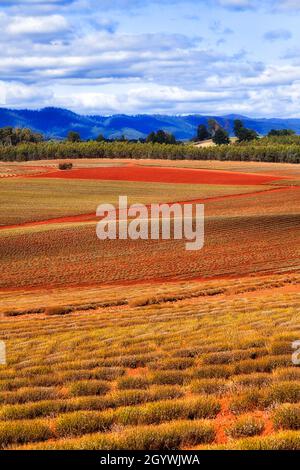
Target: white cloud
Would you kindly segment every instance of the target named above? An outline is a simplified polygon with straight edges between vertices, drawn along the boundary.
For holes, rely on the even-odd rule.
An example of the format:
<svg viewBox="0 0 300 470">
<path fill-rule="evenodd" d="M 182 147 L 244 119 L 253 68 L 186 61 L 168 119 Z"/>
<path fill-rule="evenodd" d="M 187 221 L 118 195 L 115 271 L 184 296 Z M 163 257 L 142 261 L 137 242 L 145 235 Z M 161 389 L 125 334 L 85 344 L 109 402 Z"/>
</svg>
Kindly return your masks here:
<svg viewBox="0 0 300 470">
<path fill-rule="evenodd" d="M 285 0 L 195 0 L 189 4 L 209 4 L 217 13 L 210 28 L 198 27 L 202 37 L 187 33 L 181 34 L 180 21 L 173 24 L 177 28 L 165 27 L 161 22 L 161 32 L 151 33 L 151 21 L 147 26 L 144 33 L 128 33 L 132 19 L 128 11 L 129 6 L 140 6 L 138 21 L 147 21 L 142 11 L 146 3 L 180 3 L 180 0 L 74 0 L 25 0 L 0 3 L 7 6 L 0 13 L 1 36 L 0 41 L 1 54 L 0 69 L 0 105 L 16 107 L 38 107 L 46 105 L 64 106 L 79 112 L 94 113 L 146 112 L 183 113 L 196 112 L 216 113 L 239 112 L 250 114 L 283 114 L 286 108 L 296 113 L 296 102 L 299 97 L 300 67 L 293 56 L 293 63 L 278 49 L 282 59 L 268 56 L 264 62 L 259 40 L 264 45 L 261 31 L 258 38 L 244 45 L 240 39 L 238 30 L 228 19 L 233 17 L 246 23 L 248 13 L 252 18 L 256 13 L 246 11 L 260 8 L 263 15 L 279 7 L 285 11 L 295 9 L 300 2 Z M 288 39 L 290 32 L 284 28 L 279 29 L 276 20 L 265 37 L 270 40 Z M 199 15 L 204 25 L 207 17 Z M 206 35 L 214 36 L 213 42 L 207 39 Z M 228 40 L 226 45 L 221 41 L 226 35 Z M 238 48 L 249 47 L 249 53 Z M 111 12 L 117 7 L 124 12 Z M 127 22 L 122 23 L 122 16 L 127 17 Z M 230 11 L 224 14 L 224 7 Z"/>
<path fill-rule="evenodd" d="M 15 82 L 6 82 L 0 81 L 0 106 L 15 107 L 13 106 L 19 107 L 26 106 L 30 103 L 31 106 L 39 106 L 41 102 L 45 104 L 53 98 L 53 94 L 50 89 L 46 90 L 41 90 L 38 86 L 30 85 L 30 86 L 22 84 Z"/>
<path fill-rule="evenodd" d="M 11 19 L 7 21 L 7 26 L 3 28 L 5 32 L 11 35 L 25 36 L 28 35 L 47 35 L 68 30 L 69 26 L 67 20 L 63 16 L 59 15 L 52 15 L 48 16 L 40 16 L 32 17 L 16 16 Z"/>
</svg>

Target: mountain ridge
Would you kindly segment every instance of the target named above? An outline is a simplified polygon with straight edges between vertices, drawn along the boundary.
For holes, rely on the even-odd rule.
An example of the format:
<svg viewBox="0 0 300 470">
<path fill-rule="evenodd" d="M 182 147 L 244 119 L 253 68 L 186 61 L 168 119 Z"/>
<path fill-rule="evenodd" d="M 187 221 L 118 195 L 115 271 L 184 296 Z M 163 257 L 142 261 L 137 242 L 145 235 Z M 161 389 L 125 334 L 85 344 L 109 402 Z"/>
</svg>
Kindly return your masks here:
<svg viewBox="0 0 300 470">
<path fill-rule="evenodd" d="M 81 115 L 64 108 L 47 107 L 37 110 L 0 108 L 0 127 L 10 126 L 15 127 L 28 127 L 35 131 L 40 132 L 47 138 L 64 139 L 70 130 L 80 132 L 82 139 L 94 139 L 101 133 L 107 138 L 116 138 L 123 135 L 127 138 L 132 139 L 144 138 L 152 131 L 156 131 L 160 129 L 173 133 L 177 139 L 188 140 L 195 136 L 198 124 L 207 124 L 208 119 L 216 119 L 232 135 L 234 119 L 242 119 L 245 126 L 263 135 L 269 132 L 272 128 L 281 129 L 288 128 L 293 129 L 296 133 L 300 133 L 300 119 L 294 118 L 283 119 L 279 118 L 252 118 L 237 114 L 229 114 L 224 116 L 195 114 L 181 115 L 137 114 L 133 115 L 117 114 L 108 116 L 100 115 Z"/>
</svg>

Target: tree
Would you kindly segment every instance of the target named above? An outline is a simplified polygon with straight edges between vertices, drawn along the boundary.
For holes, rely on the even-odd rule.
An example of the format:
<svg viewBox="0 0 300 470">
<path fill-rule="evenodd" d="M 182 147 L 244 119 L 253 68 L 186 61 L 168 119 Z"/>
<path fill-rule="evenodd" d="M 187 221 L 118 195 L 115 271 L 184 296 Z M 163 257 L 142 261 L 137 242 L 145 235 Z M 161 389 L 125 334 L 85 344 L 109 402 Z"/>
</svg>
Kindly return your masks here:
<svg viewBox="0 0 300 470">
<path fill-rule="evenodd" d="M 97 142 L 105 142 L 106 140 L 103 134 L 101 132 L 96 139 Z"/>
<path fill-rule="evenodd" d="M 67 137 L 67 141 L 75 143 L 73 142 L 79 142 L 81 141 L 81 137 L 79 133 L 74 131 L 69 131 Z"/>
<path fill-rule="evenodd" d="M 214 119 L 209 119 L 208 122 L 208 131 L 212 138 L 214 136 L 218 130 L 222 129 L 219 123 Z"/>
<path fill-rule="evenodd" d="M 31 142 L 35 143 L 42 142 L 43 138 L 42 134 L 36 133 L 31 130 L 32 129 L 25 128 L 21 128 L 23 129 L 16 128 L 15 130 L 14 128 L 15 135 L 18 143 L 22 143 L 23 142 L 27 143 Z"/>
<path fill-rule="evenodd" d="M 148 143 L 155 143 L 156 141 L 156 135 L 154 131 L 153 131 L 147 136 L 146 141 Z"/>
<path fill-rule="evenodd" d="M 199 141 L 204 141 L 209 139 L 211 138 L 211 134 L 208 132 L 207 127 L 203 124 L 201 125 L 199 125 L 197 129 L 197 135 L 195 140 L 201 142 Z"/>
<path fill-rule="evenodd" d="M 42 134 L 36 133 L 31 130 L 27 128 L 21 128 L 5 127 L 0 130 L 0 144 L 7 146 L 14 146 L 20 143 L 38 143 L 43 141 L 43 137 Z"/>
<path fill-rule="evenodd" d="M 60 170 L 71 170 L 73 167 L 73 163 L 71 162 L 60 162 L 58 166 Z"/>
<path fill-rule="evenodd" d="M 295 135 L 295 131 L 290 129 L 282 129 L 280 130 L 272 129 L 268 134 L 269 137 L 274 136 L 291 136 Z"/>
<path fill-rule="evenodd" d="M 234 132 L 237 137 L 244 128 L 243 122 L 241 120 L 237 119 L 235 120 L 234 121 Z"/>
<path fill-rule="evenodd" d="M 173 145 L 177 143 L 175 136 L 173 134 L 165 132 L 164 130 L 159 130 L 156 132 L 151 132 L 147 137 L 145 142 L 149 143 L 170 144 Z"/>
<path fill-rule="evenodd" d="M 230 143 L 230 139 L 228 133 L 222 128 L 220 128 L 216 130 L 214 135 L 212 139 L 215 144 L 220 145 L 227 145 Z"/>
<path fill-rule="evenodd" d="M 235 120 L 234 123 L 234 132 L 236 137 L 238 138 L 239 142 L 247 141 L 251 141 L 257 139 L 258 135 L 256 131 L 251 129 L 246 128 L 241 120 Z"/>
<path fill-rule="evenodd" d="M 0 141 L 2 145 L 7 146 L 16 145 L 17 141 L 16 137 L 14 133 L 14 129 L 11 127 L 5 127 L 0 129 Z"/>
</svg>

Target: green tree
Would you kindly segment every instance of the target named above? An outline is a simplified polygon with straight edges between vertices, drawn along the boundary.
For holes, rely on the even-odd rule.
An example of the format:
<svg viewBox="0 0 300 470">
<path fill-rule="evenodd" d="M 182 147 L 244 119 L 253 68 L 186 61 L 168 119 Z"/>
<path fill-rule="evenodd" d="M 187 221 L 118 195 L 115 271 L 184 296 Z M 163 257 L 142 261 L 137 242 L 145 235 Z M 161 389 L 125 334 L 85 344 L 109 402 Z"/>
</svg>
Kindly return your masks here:
<svg viewBox="0 0 300 470">
<path fill-rule="evenodd" d="M 236 137 L 238 138 L 239 142 L 247 141 L 251 141 L 257 139 L 258 135 L 256 131 L 251 129 L 246 128 L 241 120 L 235 120 L 234 123 L 234 132 Z"/>
<path fill-rule="evenodd" d="M 204 141 L 209 139 L 211 138 L 211 134 L 209 132 L 207 128 L 204 124 L 202 124 L 198 126 L 197 131 L 197 135 L 195 140 L 201 142 L 199 141 Z"/>
<path fill-rule="evenodd" d="M 16 137 L 14 133 L 14 129 L 11 127 L 5 127 L 0 129 L 0 143 L 5 146 L 17 145 L 16 144 L 17 142 Z"/>
<path fill-rule="evenodd" d="M 235 120 L 234 121 L 234 132 L 237 137 L 239 137 L 239 136 L 241 132 L 244 128 L 243 122 L 241 120 L 237 119 Z"/>
<path fill-rule="evenodd" d="M 7 146 L 14 146 L 21 143 L 38 143 L 43 141 L 43 137 L 42 134 L 36 133 L 31 130 L 27 128 L 19 128 L 5 127 L 0 130 L 0 144 Z"/>
<path fill-rule="evenodd" d="M 97 136 L 96 141 L 99 142 L 105 142 L 106 140 L 103 134 L 101 133 Z"/>
<path fill-rule="evenodd" d="M 155 143 L 156 141 L 156 135 L 154 131 L 153 131 L 147 136 L 146 141 L 148 143 Z"/>
<path fill-rule="evenodd" d="M 69 131 L 67 137 L 67 141 L 75 143 L 73 142 L 79 142 L 81 141 L 81 137 L 79 133 L 74 131 Z"/>
<path fill-rule="evenodd" d="M 228 133 L 222 128 L 220 128 L 216 130 L 214 135 L 212 139 L 215 144 L 220 145 L 227 145 L 230 143 L 230 139 Z"/>
<path fill-rule="evenodd" d="M 175 144 L 177 143 L 174 135 L 170 133 L 168 133 L 163 130 L 158 130 L 156 133 L 152 132 L 147 136 L 146 141 L 148 143 L 171 144 L 169 145 Z"/>
<path fill-rule="evenodd" d="M 269 137 L 274 136 L 291 136 L 295 135 L 295 131 L 290 129 L 282 129 L 280 130 L 272 129 L 268 134 Z"/>
</svg>

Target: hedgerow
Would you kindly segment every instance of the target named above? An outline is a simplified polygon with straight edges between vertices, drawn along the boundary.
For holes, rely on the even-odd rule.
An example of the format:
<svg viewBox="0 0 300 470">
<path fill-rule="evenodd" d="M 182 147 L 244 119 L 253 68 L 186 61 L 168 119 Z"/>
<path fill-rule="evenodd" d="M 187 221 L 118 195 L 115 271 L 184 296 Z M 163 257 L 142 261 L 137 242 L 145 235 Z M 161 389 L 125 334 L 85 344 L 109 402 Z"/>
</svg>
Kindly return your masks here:
<svg viewBox="0 0 300 470">
<path fill-rule="evenodd" d="M 290 138 L 285 140 L 263 139 L 248 144 L 239 144 L 204 147 L 198 147 L 191 145 L 172 145 L 145 143 L 115 142 L 80 142 L 76 143 L 66 142 L 53 142 L 31 143 L 22 144 L 15 146 L 0 146 L 0 160 L 7 161 L 22 161 L 56 159 L 103 158 L 167 159 L 172 160 L 217 160 L 275 162 L 300 163 L 300 147 L 298 142 Z"/>
</svg>

